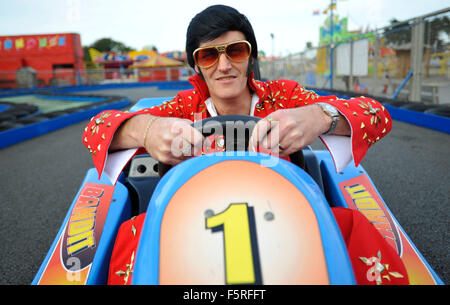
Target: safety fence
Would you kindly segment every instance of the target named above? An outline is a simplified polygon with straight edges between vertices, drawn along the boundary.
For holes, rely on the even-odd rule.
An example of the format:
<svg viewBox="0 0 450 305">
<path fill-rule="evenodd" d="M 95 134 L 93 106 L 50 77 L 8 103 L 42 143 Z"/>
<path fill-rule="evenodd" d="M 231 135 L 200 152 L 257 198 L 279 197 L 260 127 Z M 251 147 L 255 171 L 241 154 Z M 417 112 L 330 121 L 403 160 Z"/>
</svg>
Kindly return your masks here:
<svg viewBox="0 0 450 305">
<path fill-rule="evenodd" d="M 114 84 L 121 83 L 151 82 L 156 81 L 179 81 L 186 80 L 196 72 L 188 66 L 181 66 L 179 67 L 164 67 L 144 68 L 128 69 L 124 68 L 108 69 L 101 68 L 77 70 L 68 68 L 66 69 L 57 69 L 50 71 L 35 70 L 30 67 L 25 67 L 13 72 L 0 71 L 0 89 L 31 88 L 67 86 L 74 85 Z"/>
<path fill-rule="evenodd" d="M 331 42 L 274 60 L 259 59 L 260 75 L 262 79 L 270 79 L 283 78 L 296 80 L 306 87 L 321 89 L 338 90 L 407 101 L 418 101 L 435 104 L 450 104 L 450 7 L 437 12 L 399 22 L 371 31 L 357 31 L 349 32 L 345 35 L 336 34 Z M 60 86 L 129 83 L 161 81 L 184 81 L 196 72 L 187 65 L 179 67 L 162 67 L 129 69 L 125 67 L 113 69 L 98 68 L 78 70 L 60 67 L 51 71 L 36 71 L 29 67 L 24 67 L 14 72 L 5 72 L 0 68 L 0 89 L 15 88 L 55 87 Z"/>
<path fill-rule="evenodd" d="M 405 100 L 439 104 L 450 103 L 450 7 L 440 11 L 405 21 L 393 23 L 388 26 L 370 32 L 355 31 L 343 38 L 338 36 L 333 42 L 308 49 L 273 61 L 260 61 L 261 77 L 269 79 L 278 78 L 284 78 L 297 80 L 306 87 L 333 89 L 341 90 Z"/>
<path fill-rule="evenodd" d="M 24 95 L 0 97 L 0 149 L 59 129 L 88 119 L 104 110 L 119 109 L 130 106 L 131 102 L 128 98 L 120 96 L 105 96 L 85 95 L 63 94 L 46 91 L 40 94 L 37 93 Z"/>
</svg>

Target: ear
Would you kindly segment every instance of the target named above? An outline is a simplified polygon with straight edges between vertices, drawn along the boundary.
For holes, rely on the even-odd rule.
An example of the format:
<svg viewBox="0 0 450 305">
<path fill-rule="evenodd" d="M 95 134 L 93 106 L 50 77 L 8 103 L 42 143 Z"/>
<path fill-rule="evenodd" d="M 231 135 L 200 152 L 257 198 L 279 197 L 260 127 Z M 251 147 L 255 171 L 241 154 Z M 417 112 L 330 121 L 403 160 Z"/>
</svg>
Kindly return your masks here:
<svg viewBox="0 0 450 305">
<path fill-rule="evenodd" d="M 202 73 L 200 68 L 196 65 L 194 67 L 195 72 L 204 80 L 204 77 Z"/>
</svg>

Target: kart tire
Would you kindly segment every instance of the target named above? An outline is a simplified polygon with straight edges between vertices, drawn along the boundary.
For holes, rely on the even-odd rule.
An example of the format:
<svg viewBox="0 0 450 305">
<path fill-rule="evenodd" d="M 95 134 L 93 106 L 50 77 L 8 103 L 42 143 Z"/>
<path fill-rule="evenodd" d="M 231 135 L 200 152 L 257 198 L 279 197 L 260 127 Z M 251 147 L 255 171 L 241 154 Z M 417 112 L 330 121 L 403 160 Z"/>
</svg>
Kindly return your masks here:
<svg viewBox="0 0 450 305">
<path fill-rule="evenodd" d="M 16 119 L 16 116 L 10 113 L 0 113 L 0 122 L 6 122 L 11 121 Z"/>
<path fill-rule="evenodd" d="M 44 115 L 45 117 L 50 118 L 54 118 L 62 116 L 68 114 L 68 112 L 64 111 L 54 111 L 56 112 L 51 112 Z"/>
<path fill-rule="evenodd" d="M 394 101 L 387 104 L 391 105 L 389 106 L 399 107 L 409 105 L 413 104 L 411 102 L 403 101 Z"/>
<path fill-rule="evenodd" d="M 40 116 L 31 116 L 31 117 L 20 120 L 21 123 L 24 124 L 30 124 L 40 122 L 46 120 L 48 120 L 48 118 Z"/>
<path fill-rule="evenodd" d="M 0 123 L 0 132 L 5 131 L 9 129 L 13 129 L 17 127 L 22 126 L 21 124 L 17 124 L 17 122 L 15 121 L 11 121 L 9 122 L 5 121 Z"/>
<path fill-rule="evenodd" d="M 423 112 L 430 109 L 438 107 L 435 105 L 429 105 L 422 103 L 413 103 L 415 104 L 410 104 L 402 106 L 400 108 L 417 111 Z"/>
<path fill-rule="evenodd" d="M 426 113 L 442 116 L 446 117 L 450 117 L 450 106 L 442 106 L 438 107 L 424 111 Z"/>
</svg>

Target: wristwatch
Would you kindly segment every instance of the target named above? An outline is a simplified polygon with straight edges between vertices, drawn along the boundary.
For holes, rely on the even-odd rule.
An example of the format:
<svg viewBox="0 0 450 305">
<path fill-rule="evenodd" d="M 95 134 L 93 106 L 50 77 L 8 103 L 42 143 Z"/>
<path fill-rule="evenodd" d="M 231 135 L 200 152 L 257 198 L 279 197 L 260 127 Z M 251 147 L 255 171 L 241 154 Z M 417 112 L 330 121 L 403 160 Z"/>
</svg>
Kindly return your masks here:
<svg viewBox="0 0 450 305">
<path fill-rule="evenodd" d="M 328 131 L 323 134 L 331 134 L 335 129 L 340 119 L 339 112 L 336 107 L 326 103 L 324 103 L 318 102 L 320 103 L 316 103 L 324 112 L 332 118 L 332 123 Z"/>
</svg>

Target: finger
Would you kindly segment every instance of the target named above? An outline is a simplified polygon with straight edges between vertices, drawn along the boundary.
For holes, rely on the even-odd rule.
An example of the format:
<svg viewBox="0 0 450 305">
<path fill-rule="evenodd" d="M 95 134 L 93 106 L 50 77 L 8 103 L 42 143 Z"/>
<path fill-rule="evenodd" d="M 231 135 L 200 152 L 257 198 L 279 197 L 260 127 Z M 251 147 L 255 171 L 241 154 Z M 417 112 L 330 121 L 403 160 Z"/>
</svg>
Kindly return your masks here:
<svg viewBox="0 0 450 305">
<path fill-rule="evenodd" d="M 165 159 L 165 161 L 161 161 L 162 163 L 174 166 L 180 163 L 185 160 L 183 157 L 183 159 L 172 157 L 173 158 Z"/>
<path fill-rule="evenodd" d="M 200 132 L 189 124 L 180 120 L 173 125 L 171 130 L 174 136 L 171 145 L 171 149 L 172 155 L 176 158 L 186 157 L 190 157 L 194 155 L 201 155 L 202 145 L 204 138 Z"/>
<path fill-rule="evenodd" d="M 181 158 L 188 158 L 192 156 L 193 154 L 193 147 L 191 143 L 188 140 L 184 139 L 183 140 L 183 144 L 181 150 Z"/>
<path fill-rule="evenodd" d="M 174 139 L 174 143 L 178 143 L 176 144 L 171 146 L 171 155 L 176 159 L 184 160 L 194 156 L 194 146 L 185 138 L 181 137 L 181 139 Z"/>
<path fill-rule="evenodd" d="M 284 145 L 280 143 L 278 149 L 279 147 L 279 156 L 285 157 L 290 155 L 291 154 L 296 151 L 295 146 L 296 145 L 290 144 L 286 144 Z"/>
<path fill-rule="evenodd" d="M 272 151 L 273 152 L 278 154 L 279 149 L 280 135 L 280 128 L 279 124 L 275 124 L 277 125 L 273 125 L 266 137 L 265 136 L 259 144 L 259 146 L 261 146 Z"/>
<path fill-rule="evenodd" d="M 202 154 L 202 149 L 205 138 L 200 131 L 199 131 L 191 126 L 188 127 L 190 127 L 187 133 L 185 135 L 184 133 L 184 138 L 191 147 L 192 148 L 191 152 L 191 156 L 197 156 Z"/>
<path fill-rule="evenodd" d="M 286 129 L 284 133 L 280 132 L 279 134 L 279 138 L 278 143 L 273 143 L 278 145 L 277 146 L 276 149 L 279 156 L 284 156 L 282 157 L 289 155 L 289 153 L 296 144 L 294 141 L 290 140 L 289 139 L 289 132 L 286 132 Z"/>
<path fill-rule="evenodd" d="M 252 134 L 249 141 L 249 148 L 248 146 L 249 151 L 257 151 L 257 148 L 264 139 L 268 134 L 271 129 L 274 122 L 272 118 L 268 117 L 261 120 L 256 124 L 252 132 Z"/>
<path fill-rule="evenodd" d="M 279 155 L 283 157 L 284 157 L 288 156 L 302 149 L 308 145 L 302 141 L 297 139 L 296 141 L 291 141 L 293 140 L 285 141 L 287 140 L 280 141 L 280 146 L 281 146 Z"/>
</svg>

